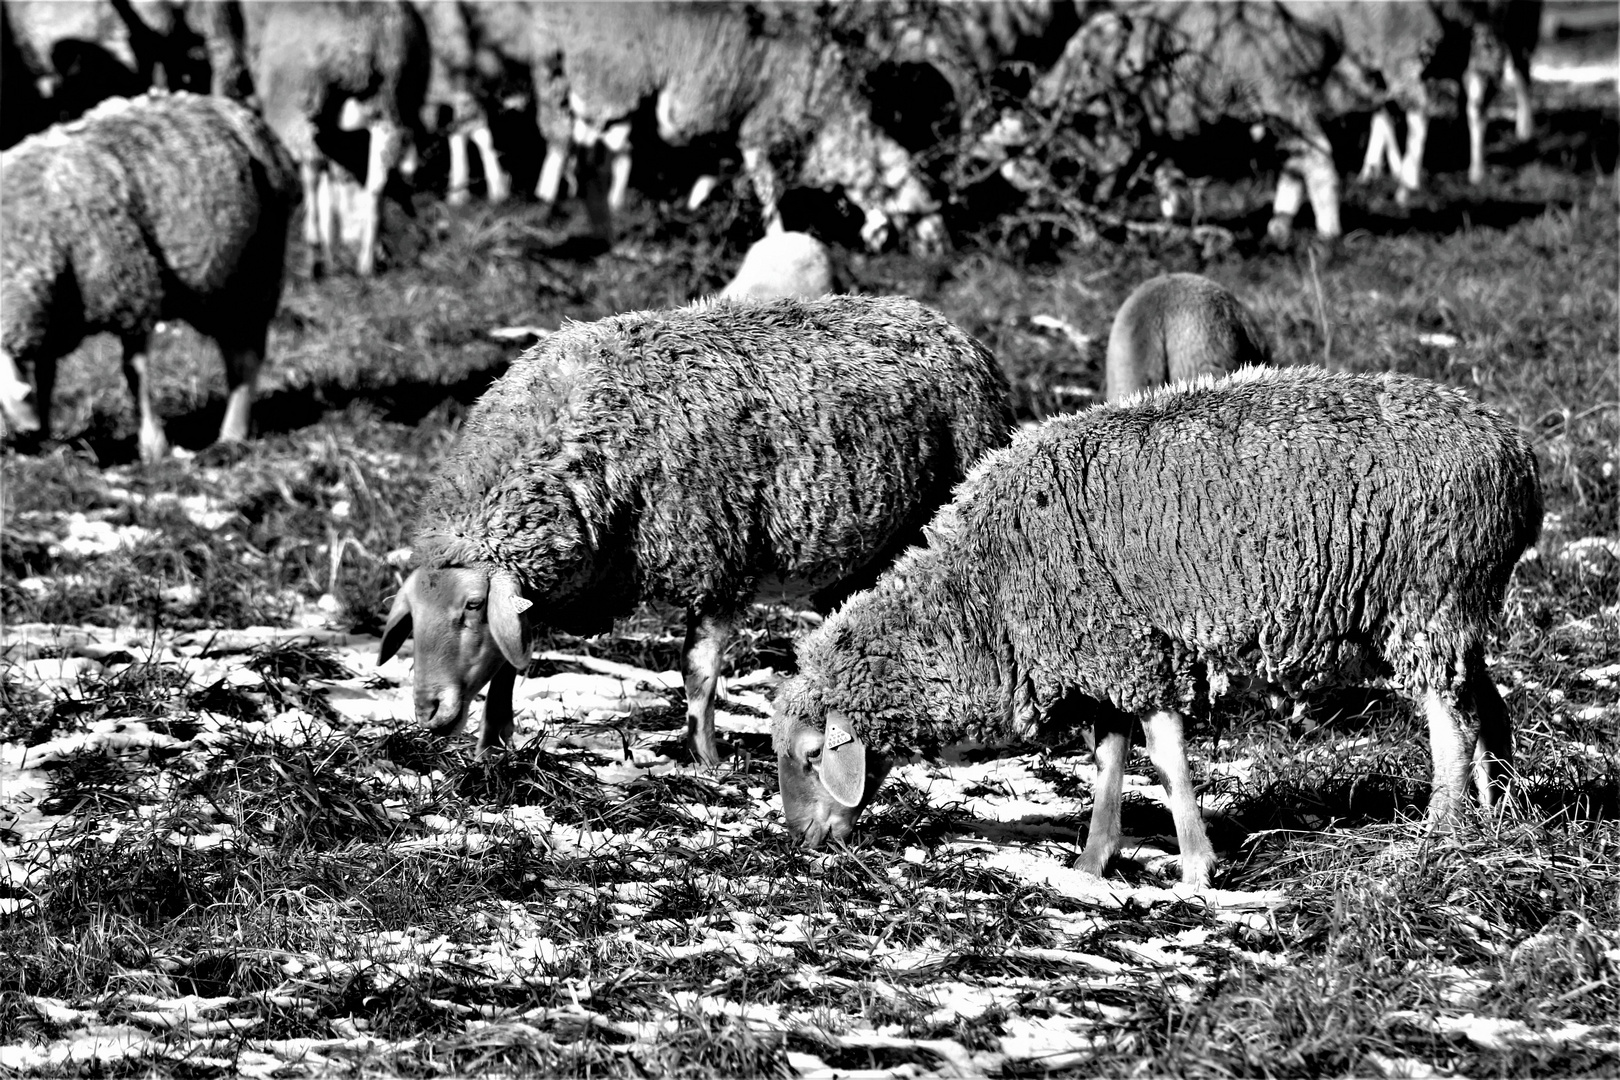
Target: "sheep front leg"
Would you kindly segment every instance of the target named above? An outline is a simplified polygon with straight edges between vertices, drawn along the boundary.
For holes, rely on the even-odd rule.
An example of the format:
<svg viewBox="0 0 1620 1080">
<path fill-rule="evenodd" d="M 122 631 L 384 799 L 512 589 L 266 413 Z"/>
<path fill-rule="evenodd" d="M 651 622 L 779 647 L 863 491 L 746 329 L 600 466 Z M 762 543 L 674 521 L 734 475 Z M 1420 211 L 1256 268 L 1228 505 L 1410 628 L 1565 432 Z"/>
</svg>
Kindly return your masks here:
<svg viewBox="0 0 1620 1080">
<path fill-rule="evenodd" d="M 1408 135 L 1406 152 L 1399 178 L 1397 201 L 1405 206 L 1412 196 L 1422 188 L 1422 167 L 1429 123 L 1426 105 L 1421 103 L 1407 109 Z"/>
<path fill-rule="evenodd" d="M 622 211 L 627 200 L 632 165 L 631 150 L 631 124 L 628 119 L 607 126 L 602 132 L 600 143 L 607 153 L 609 165 L 610 184 L 607 195 L 607 205 L 611 212 L 618 213 Z"/>
<path fill-rule="evenodd" d="M 330 176 L 324 162 L 317 160 L 307 160 L 300 163 L 300 175 L 303 191 L 305 213 L 304 222 L 304 239 L 310 254 L 312 275 L 318 277 L 333 265 L 333 206 Z"/>
<path fill-rule="evenodd" d="M 1370 126 L 1368 143 L 1358 181 L 1368 182 L 1378 177 L 1386 166 L 1392 175 L 1398 174 L 1401 167 L 1401 160 L 1397 144 L 1397 138 L 1393 123 L 1386 110 L 1380 109 L 1373 114 Z"/>
<path fill-rule="evenodd" d="M 714 705 L 726 645 L 733 631 L 732 621 L 689 611 L 683 652 L 684 682 L 687 700 L 688 743 L 696 759 L 704 765 L 718 765 L 720 758 L 715 736 Z"/>
<path fill-rule="evenodd" d="M 256 382 L 263 359 L 267 327 L 260 327 L 257 332 L 238 340 L 222 340 L 218 342 L 224 364 L 228 390 L 227 405 L 217 439 L 221 443 L 240 443 L 248 438 L 250 431 L 252 403 L 255 394 Z"/>
<path fill-rule="evenodd" d="M 1463 715 L 1455 695 L 1430 685 L 1424 692 L 1424 709 L 1428 723 L 1433 770 L 1431 796 L 1427 817 L 1431 829 L 1445 829 L 1452 823 L 1466 799 L 1474 767 L 1480 731 Z"/>
<path fill-rule="evenodd" d="M 1153 714 L 1145 724 L 1148 752 L 1166 788 L 1180 849 L 1182 885 L 1207 890 L 1215 858 L 1193 792 L 1191 776 L 1185 753 L 1182 715 L 1177 711 L 1165 710 Z"/>
<path fill-rule="evenodd" d="M 492 204 L 500 204 L 508 198 L 510 190 L 509 178 L 502 168 L 488 121 L 482 121 L 469 131 L 468 136 L 479 153 L 485 177 L 487 201 Z"/>
<path fill-rule="evenodd" d="M 1124 772 L 1129 750 L 1130 720 L 1106 706 L 1100 706 L 1114 715 L 1093 722 L 1094 755 L 1097 769 L 1097 778 L 1093 788 L 1093 808 L 1086 843 L 1079 864 L 1080 870 L 1101 877 L 1122 844 L 1121 807 Z"/>
<path fill-rule="evenodd" d="M 554 205 L 558 198 L 568 162 L 570 146 L 566 140 L 548 140 L 545 153 L 535 191 L 536 200 L 548 206 Z"/>
<path fill-rule="evenodd" d="M 771 234 L 784 232 L 784 226 L 780 215 L 779 204 L 782 187 L 774 169 L 767 161 L 765 151 L 758 147 L 746 147 L 742 150 L 744 171 L 748 175 L 762 206 L 762 216 L 765 232 Z"/>
<path fill-rule="evenodd" d="M 369 128 L 369 154 L 365 181 L 359 253 L 357 263 L 357 273 L 363 277 L 373 276 L 380 235 L 382 195 L 391 170 L 403 157 L 403 134 L 393 122 L 378 122 Z"/>
<path fill-rule="evenodd" d="M 456 127 L 450 131 L 447 137 L 449 153 L 449 176 L 446 203 L 451 206 L 460 206 L 465 204 L 469 197 L 469 178 L 468 133 Z"/>
<path fill-rule="evenodd" d="M 1488 76 L 1482 71 L 1471 69 L 1465 73 L 1464 80 L 1467 125 L 1469 138 L 1469 161 L 1468 178 L 1470 183 L 1477 185 L 1483 183 L 1486 177 L 1485 158 L 1485 145 L 1487 126 L 1487 110 L 1491 96 L 1491 88 Z"/>
<path fill-rule="evenodd" d="M 139 443 L 141 457 L 144 462 L 151 463 L 160 460 L 168 453 L 169 445 L 152 401 L 148 367 L 149 335 L 142 333 L 123 336 L 123 369 L 130 392 L 137 406 L 140 418 Z"/>
</svg>

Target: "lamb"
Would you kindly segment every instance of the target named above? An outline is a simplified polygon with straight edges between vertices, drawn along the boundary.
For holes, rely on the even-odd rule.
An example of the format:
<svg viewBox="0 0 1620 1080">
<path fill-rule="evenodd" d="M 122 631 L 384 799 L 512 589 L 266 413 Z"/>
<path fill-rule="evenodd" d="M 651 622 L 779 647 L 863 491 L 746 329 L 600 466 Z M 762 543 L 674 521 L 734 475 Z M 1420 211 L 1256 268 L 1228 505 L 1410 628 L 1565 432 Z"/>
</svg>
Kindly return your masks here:
<svg viewBox="0 0 1620 1080">
<path fill-rule="evenodd" d="M 1182 882 L 1207 887 L 1214 857 L 1193 797 L 1182 740 L 1183 713 L 1205 710 L 1227 691 L 1280 687 L 1297 692 L 1382 673 L 1428 717 L 1434 765 L 1429 821 L 1443 827 L 1461 810 L 1471 774 L 1482 804 L 1494 805 L 1513 751 L 1509 717 L 1485 667 L 1484 650 L 1515 562 L 1537 536 L 1543 507 L 1534 456 L 1512 423 L 1458 391 L 1414 377 L 1252 367 L 1227 377 L 1160 389 L 1031 428 L 979 464 L 928 528 L 928 545 L 908 552 L 868 591 L 855 596 L 798 645 L 799 672 L 778 690 L 774 735 L 784 809 L 790 828 L 813 845 L 846 837 L 883 776 L 884 757 L 970 739 L 986 742 L 1056 737 L 1082 723 L 1093 728 L 1099 776 L 1082 868 L 1099 876 L 1120 847 L 1119 801 L 1132 716 L 1143 718 L 1151 758 L 1166 782 L 1180 847 Z"/>
<path fill-rule="evenodd" d="M 833 264 L 825 245 L 809 234 L 798 232 L 769 233 L 750 246 L 735 276 L 719 293 L 719 297 L 760 301 L 783 298 L 813 299 L 836 292 Z"/>
<path fill-rule="evenodd" d="M 529 661 L 529 630 L 540 623 L 574 634 L 598 633 L 641 600 L 665 601 L 688 612 L 684 659 L 689 744 L 700 762 L 716 763 L 713 705 L 726 638 L 756 596 L 828 602 L 869 581 L 913 536 L 979 456 L 1008 442 L 1012 420 L 1005 377 L 988 351 L 942 316 L 908 299 L 841 296 L 806 302 L 701 301 L 672 311 L 628 313 L 585 324 L 572 323 L 524 354 L 474 407 L 425 504 L 415 544 L 419 561 L 392 605 L 378 655 L 385 661 L 415 632 L 414 706 L 419 724 L 450 733 L 461 728 L 471 695 L 491 679 L 479 751 L 508 741 L 512 730 L 511 682 Z"/>
<path fill-rule="evenodd" d="M 160 319 L 182 319 L 219 344 L 230 392 L 218 440 L 233 443 L 247 438 L 255 380 L 264 355 L 268 325 L 280 298 L 288 223 L 300 197 L 293 162 L 262 121 L 236 102 L 181 92 L 107 101 L 79 120 L 27 138 L 0 156 L 3 228 L 0 239 L 0 402 L 12 431 L 47 439 L 56 360 L 89 334 L 111 331 L 122 339 L 124 372 L 140 412 L 139 448 L 144 461 L 160 459 L 169 447 L 151 400 L 146 361 L 150 332 Z"/>
<path fill-rule="evenodd" d="M 333 265 L 334 235 L 331 163 L 316 139 L 339 128 L 369 130 L 369 146 L 356 272 L 365 277 L 374 273 L 379 239 L 382 194 L 392 169 L 408 170 L 431 68 L 425 30 L 417 11 L 401 0 L 311 0 L 261 5 L 252 28 L 253 82 L 263 105 L 265 118 L 298 162 L 306 213 L 304 234 L 317 273 Z"/>
<path fill-rule="evenodd" d="M 1191 272 L 1159 275 L 1137 286 L 1116 314 L 1108 343 L 1105 372 L 1107 400 L 1115 401 L 1166 382 L 1187 382 L 1203 374 L 1222 375 L 1245 365 L 1270 363 L 1269 343 L 1247 307 L 1230 291 L 1206 277 Z"/>
</svg>

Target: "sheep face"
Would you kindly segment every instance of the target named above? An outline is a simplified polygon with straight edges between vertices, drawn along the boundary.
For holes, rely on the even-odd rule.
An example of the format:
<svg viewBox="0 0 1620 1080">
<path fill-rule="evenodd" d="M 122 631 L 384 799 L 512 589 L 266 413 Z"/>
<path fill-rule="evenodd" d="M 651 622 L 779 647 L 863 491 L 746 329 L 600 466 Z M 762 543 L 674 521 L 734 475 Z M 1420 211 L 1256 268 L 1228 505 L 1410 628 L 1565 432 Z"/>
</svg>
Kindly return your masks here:
<svg viewBox="0 0 1620 1080">
<path fill-rule="evenodd" d="M 779 785 L 789 832 L 813 849 L 824 846 L 829 840 L 844 841 L 851 835 L 856 820 L 878 790 L 890 767 L 887 759 L 869 751 L 855 733 L 848 718 L 837 712 L 828 713 L 822 729 L 779 707 L 775 721 L 775 742 L 778 754 Z"/>
<path fill-rule="evenodd" d="M 10 433 L 16 435 L 26 435 L 40 432 L 42 424 L 35 387 L 34 372 L 21 365 L 8 350 L 0 349 L 0 408 Z"/>
<path fill-rule="evenodd" d="M 414 698 L 417 723 L 439 734 L 453 734 L 464 726 L 470 700 L 505 662 L 489 623 L 491 578 L 484 570 L 452 567 L 435 569 L 419 568 L 412 572 L 394 601 L 384 632 L 378 663 L 391 658 L 407 637 L 415 637 Z"/>
</svg>

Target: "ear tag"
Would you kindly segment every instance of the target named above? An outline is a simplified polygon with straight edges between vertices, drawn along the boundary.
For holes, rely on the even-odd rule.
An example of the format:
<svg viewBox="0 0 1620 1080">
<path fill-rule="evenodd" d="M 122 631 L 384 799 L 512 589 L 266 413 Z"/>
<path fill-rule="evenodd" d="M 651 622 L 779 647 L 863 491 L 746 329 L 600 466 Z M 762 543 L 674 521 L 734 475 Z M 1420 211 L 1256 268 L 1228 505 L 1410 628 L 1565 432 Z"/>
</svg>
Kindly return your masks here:
<svg viewBox="0 0 1620 1080">
<path fill-rule="evenodd" d="M 510 599 L 510 605 L 514 612 L 521 615 L 533 606 L 533 601 L 521 596 L 514 595 Z"/>
<path fill-rule="evenodd" d="M 865 793 L 866 773 L 866 747 L 854 734 L 847 720 L 840 716 L 828 717 L 825 729 L 819 775 L 823 785 L 831 796 L 842 805 L 853 808 L 859 805 Z"/>
</svg>

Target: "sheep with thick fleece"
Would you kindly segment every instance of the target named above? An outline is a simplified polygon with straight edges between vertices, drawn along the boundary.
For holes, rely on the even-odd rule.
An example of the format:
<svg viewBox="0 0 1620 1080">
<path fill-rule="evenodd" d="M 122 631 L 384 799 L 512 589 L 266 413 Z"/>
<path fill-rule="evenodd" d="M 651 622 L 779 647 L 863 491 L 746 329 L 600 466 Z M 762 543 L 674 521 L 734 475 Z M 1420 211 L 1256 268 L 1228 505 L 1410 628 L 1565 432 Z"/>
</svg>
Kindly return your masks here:
<svg viewBox="0 0 1620 1080">
<path fill-rule="evenodd" d="M 1100 875 L 1120 846 L 1119 802 L 1132 716 L 1143 718 L 1150 756 L 1167 785 L 1186 884 L 1207 885 L 1214 856 L 1194 802 L 1182 740 L 1183 713 L 1206 710 L 1224 691 L 1275 686 L 1296 692 L 1382 673 L 1427 714 L 1434 765 L 1430 820 L 1442 825 L 1465 801 L 1470 774 L 1485 805 L 1493 803 L 1513 749 L 1508 715 L 1485 667 L 1484 650 L 1515 562 L 1538 535 L 1542 506 L 1534 456 L 1512 423 L 1458 391 L 1415 377 L 1254 367 L 1220 380 L 1168 387 L 1031 428 L 979 464 L 926 531 L 929 544 L 904 554 L 871 590 L 852 597 L 799 645 L 799 671 L 777 694 L 775 736 L 784 809 L 791 829 L 813 844 L 846 836 L 883 775 L 882 754 L 929 752 L 962 739 L 989 743 L 1055 736 L 1084 723 L 1093 727 L 1099 776 L 1082 868 Z"/>
<path fill-rule="evenodd" d="M 306 213 L 304 235 L 318 271 L 332 266 L 337 231 L 333 219 L 335 196 L 331 162 L 317 138 L 338 129 L 368 129 L 369 143 L 356 270 L 362 277 L 373 274 L 379 245 L 382 194 L 392 170 L 410 170 L 432 64 L 425 29 L 418 11 L 402 0 L 301 0 L 250 6 L 252 78 L 267 121 L 298 162 Z"/>
<path fill-rule="evenodd" d="M 572 633 L 600 633 L 641 600 L 659 600 L 686 609 L 685 674 L 689 739 L 699 760 L 716 762 L 712 704 L 726 640 L 755 597 L 808 597 L 823 604 L 869 581 L 908 542 L 980 456 L 1008 441 L 1012 421 L 1005 378 L 990 353 L 944 317 L 908 299 L 841 296 L 812 301 L 702 302 L 671 311 L 630 313 L 566 327 L 523 355 L 474 407 L 424 506 L 415 544 L 419 562 L 393 604 L 379 654 L 384 661 L 415 631 L 415 715 L 424 726 L 454 731 L 463 723 L 470 696 L 493 677 L 479 748 L 505 742 L 511 733 L 511 680 L 529 661 L 528 629 L 541 624 Z"/>
<path fill-rule="evenodd" d="M 718 294 L 722 298 L 760 301 L 784 298 L 813 299 L 835 292 L 835 275 L 832 260 L 825 246 L 814 236 L 800 232 L 769 233 L 750 246 L 735 276 Z"/>
<path fill-rule="evenodd" d="M 1134 289 L 1115 316 L 1108 344 L 1105 369 L 1106 399 L 1115 402 L 1142 390 L 1171 382 L 1188 382 L 1202 375 L 1223 375 L 1243 366 L 1269 363 L 1269 344 L 1247 307 L 1225 287 L 1196 273 L 1173 273 L 1153 277 Z"/>
<path fill-rule="evenodd" d="M 55 362 L 91 333 L 112 332 L 122 339 L 124 371 L 140 411 L 140 451 L 146 461 L 164 456 L 168 444 L 152 404 L 146 370 L 149 337 L 158 320 L 181 319 L 218 343 L 225 365 L 230 395 L 218 439 L 228 442 L 247 438 L 255 379 L 263 358 L 268 325 L 280 299 L 288 222 L 300 198 L 295 166 L 263 121 L 237 102 L 181 92 L 110 100 L 76 121 L 30 137 L 0 156 L 0 221 L 0 404 L 13 431 L 48 437 Z"/>
</svg>

